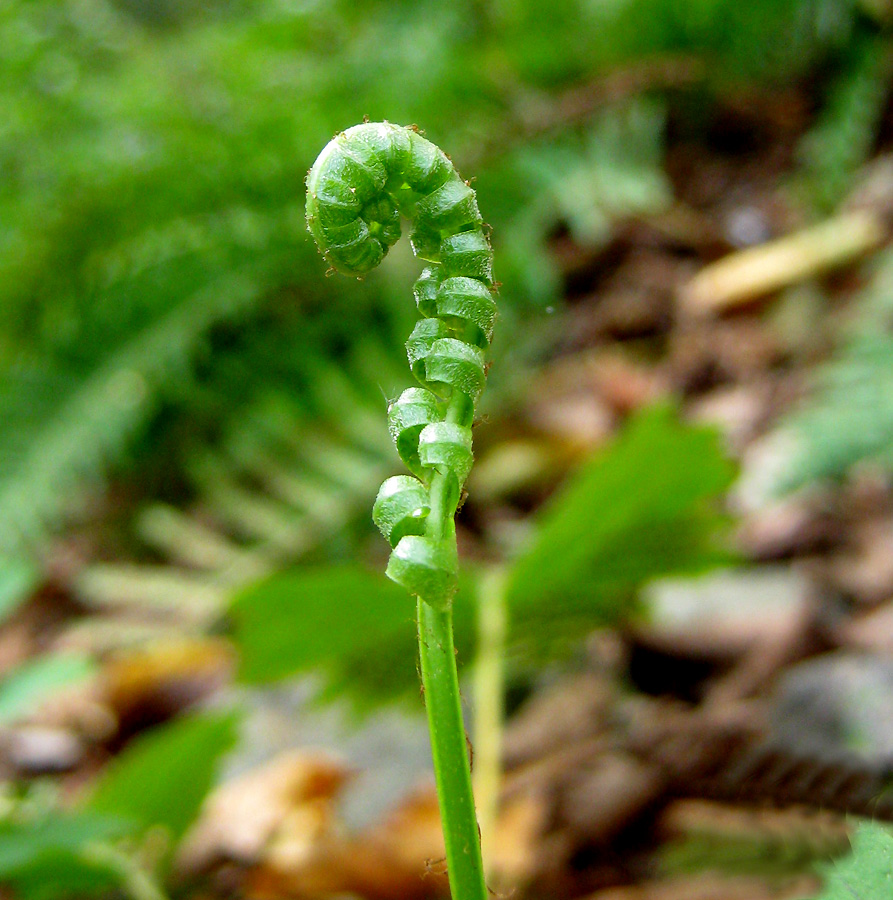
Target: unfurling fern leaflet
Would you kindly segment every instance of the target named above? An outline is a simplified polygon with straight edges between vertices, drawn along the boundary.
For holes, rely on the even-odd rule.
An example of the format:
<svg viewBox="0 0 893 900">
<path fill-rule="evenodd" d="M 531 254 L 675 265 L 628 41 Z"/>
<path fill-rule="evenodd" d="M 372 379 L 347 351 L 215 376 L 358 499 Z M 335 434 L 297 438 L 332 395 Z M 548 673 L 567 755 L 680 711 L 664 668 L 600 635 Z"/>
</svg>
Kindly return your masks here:
<svg viewBox="0 0 893 900">
<path fill-rule="evenodd" d="M 454 515 L 473 460 L 471 426 L 486 377 L 485 354 L 490 344 L 496 313 L 492 279 L 492 254 L 473 190 L 459 177 L 447 155 L 415 130 L 386 123 L 366 123 L 340 133 L 326 146 L 307 176 L 307 223 L 325 260 L 343 274 L 362 276 L 378 265 L 400 236 L 401 215 L 414 223 L 410 238 L 415 254 L 429 263 L 415 284 L 414 294 L 420 317 L 406 344 L 410 368 L 422 387 L 409 388 L 388 408 L 389 430 L 401 458 L 412 473 L 386 479 L 374 504 L 373 519 L 393 548 L 386 574 L 418 598 L 419 649 L 452 895 L 456 900 L 486 899 L 453 647 L 451 604 L 458 580 Z"/>
<path fill-rule="evenodd" d="M 307 215 L 309 227 L 324 257 L 341 273 L 362 276 L 377 265 L 400 236 L 400 214 L 414 222 L 410 240 L 416 255 L 430 262 L 416 283 L 414 293 L 421 318 L 406 343 L 411 370 L 424 387 L 407 389 L 389 408 L 389 427 L 399 454 L 413 475 L 392 477 L 383 484 L 374 507 L 374 521 L 394 547 L 387 575 L 432 605 L 449 604 L 456 584 L 455 538 L 451 521 L 473 460 L 471 425 L 485 378 L 484 354 L 490 343 L 496 311 L 491 278 L 492 256 L 473 190 L 460 178 L 445 153 L 412 129 L 383 123 L 359 125 L 337 136 L 324 150 L 308 175 Z"/>
</svg>

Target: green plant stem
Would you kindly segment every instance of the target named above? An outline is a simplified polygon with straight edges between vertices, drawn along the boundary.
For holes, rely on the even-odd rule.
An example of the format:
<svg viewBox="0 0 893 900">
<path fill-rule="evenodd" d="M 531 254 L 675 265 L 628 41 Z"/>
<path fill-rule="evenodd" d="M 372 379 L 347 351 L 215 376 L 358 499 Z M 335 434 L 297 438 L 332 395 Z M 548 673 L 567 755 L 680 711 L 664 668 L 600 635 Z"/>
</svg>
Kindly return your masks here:
<svg viewBox="0 0 893 900">
<path fill-rule="evenodd" d="M 432 478 L 430 490 L 430 512 L 428 517 L 427 532 L 428 536 L 436 540 L 448 538 L 455 543 L 454 517 L 456 512 L 455 505 L 449 504 L 449 476 L 437 471 Z M 455 423 L 460 420 L 462 413 L 462 398 L 456 394 L 450 401 L 445 412 L 444 422 Z"/>
<path fill-rule="evenodd" d="M 461 707 L 454 646 L 451 610 L 438 610 L 420 598 L 418 602 L 418 618 L 421 665 L 441 819 L 443 828 L 451 895 L 456 900 L 487 900 L 487 891 L 484 878 L 479 835 L 472 792 L 469 758 Z"/>
<path fill-rule="evenodd" d="M 148 871 L 142 867 L 134 857 L 112 843 L 96 842 L 86 846 L 84 853 L 85 857 L 94 862 L 103 864 L 114 870 L 120 879 L 122 890 L 133 900 L 169 900 L 168 895 Z"/>
<path fill-rule="evenodd" d="M 506 587 L 506 574 L 504 568 L 495 566 L 482 573 L 478 594 L 478 654 L 474 672 L 474 728 L 475 764 L 473 784 L 478 811 L 483 859 L 488 880 L 493 880 L 492 851 L 502 777 L 502 745 L 504 714 L 504 666 L 507 623 L 505 591 Z"/>
<path fill-rule="evenodd" d="M 460 178 L 446 155 L 413 129 L 367 121 L 335 136 L 320 154 L 307 176 L 306 222 L 326 260 L 338 271 L 360 277 L 378 265 L 400 234 L 399 213 L 403 212 L 413 219 L 413 250 L 431 262 L 415 284 L 420 315 L 406 347 L 410 366 L 426 388 L 404 391 L 389 407 L 389 424 L 398 452 L 417 477 L 395 476 L 384 481 L 373 507 L 373 519 L 393 547 L 386 574 L 417 597 L 420 656 L 452 900 L 487 900 L 456 667 L 451 606 L 457 583 L 457 554 L 454 516 L 470 466 L 474 407 L 486 380 L 485 352 L 489 347 L 497 311 L 491 274 L 493 254 L 472 188 Z M 438 398 L 450 391 L 443 420 Z"/>
<path fill-rule="evenodd" d="M 448 603 L 428 602 L 420 597 L 418 603 L 418 619 L 420 660 L 440 812 L 443 830 L 450 887 L 453 900 L 487 900 L 478 826 L 473 798 L 468 746 L 462 713 L 454 646 L 451 608 Z M 450 501 L 448 476 L 439 472 L 433 476 L 430 490 L 431 504 L 427 532 L 432 539 L 455 541 L 455 503 Z M 445 421 L 456 421 L 461 415 L 461 397 L 456 396 L 449 402 Z"/>
</svg>

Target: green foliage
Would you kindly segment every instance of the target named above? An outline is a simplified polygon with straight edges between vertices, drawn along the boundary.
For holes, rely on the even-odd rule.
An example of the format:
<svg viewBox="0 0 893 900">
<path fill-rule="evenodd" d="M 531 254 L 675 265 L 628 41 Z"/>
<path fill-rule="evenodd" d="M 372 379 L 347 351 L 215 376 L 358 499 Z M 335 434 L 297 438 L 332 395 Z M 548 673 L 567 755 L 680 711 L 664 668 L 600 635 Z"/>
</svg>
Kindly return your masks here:
<svg viewBox="0 0 893 900">
<path fill-rule="evenodd" d="M 203 113 L 189 104 L 175 86 L 185 74 L 186 60 L 163 60 L 169 49 L 161 37 L 146 39 L 103 2 L 23 5 L 4 20 L 10 42 L 16 29 L 30 29 L 34 36 L 32 53 L 22 58 L 14 84 L 0 83 L 6 104 L 14 110 L 0 149 L 11 177 L 0 194 L 6 251 L 0 281 L 7 335 L 19 345 L 3 361 L 7 377 L 0 404 L 5 425 L 0 434 L 0 455 L 9 462 L 0 481 L 1 545 L 10 549 L 42 537 L 47 521 L 63 508 L 72 486 L 92 481 L 117 461 L 159 408 L 160 400 L 175 395 L 192 373 L 194 360 L 214 325 L 238 320 L 282 280 L 302 236 L 299 215 L 288 218 L 297 198 L 263 192 L 259 183 L 251 203 L 237 185 L 244 179 L 238 161 L 231 157 L 227 182 L 214 172 L 213 158 L 224 144 L 199 124 Z M 87 8 L 98 46 L 64 45 L 71 29 L 88 40 Z M 96 92 L 117 110 L 110 120 L 94 113 L 90 97 Z M 67 75 L 59 86 L 44 84 L 48 66 Z"/>
<path fill-rule="evenodd" d="M 822 211 L 832 210 L 845 195 L 858 169 L 866 160 L 871 152 L 888 95 L 890 68 L 887 42 L 874 38 L 856 43 L 848 55 L 847 63 L 835 81 L 824 108 L 815 127 L 807 134 L 800 147 L 804 170 L 803 175 L 807 192 Z"/>
<path fill-rule="evenodd" d="M 580 136 L 572 135 L 545 148 L 541 158 L 537 158 L 536 149 L 520 153 L 522 169 L 529 167 L 531 176 L 541 183 L 554 201 L 559 217 L 567 223 L 575 239 L 583 245 L 602 244 L 609 239 L 612 223 L 624 217 L 647 217 L 665 210 L 672 199 L 671 187 L 662 169 L 665 114 L 660 104 L 641 101 L 602 112 Z"/>
<path fill-rule="evenodd" d="M 55 811 L 37 816 L 8 817 L 0 821 L 0 884 L 12 887 L 20 900 L 44 900 L 106 893 L 120 882 L 117 872 L 107 864 L 92 858 L 89 849 L 97 843 L 121 837 L 127 830 L 127 824 L 116 818 L 90 812 L 62 813 Z"/>
<path fill-rule="evenodd" d="M 660 103 L 639 100 L 602 110 L 591 121 L 519 147 L 498 164 L 491 180 L 481 183 L 481 202 L 499 216 L 504 213 L 512 217 L 500 249 L 500 274 L 507 267 L 512 281 L 506 294 L 548 298 L 556 288 L 557 274 L 542 237 L 564 223 L 581 245 L 600 246 L 610 238 L 613 224 L 624 219 L 657 214 L 671 202 L 671 189 L 662 168 L 665 111 Z"/>
<path fill-rule="evenodd" d="M 888 469 L 893 465 L 893 405 L 890 401 L 893 390 L 893 339 L 882 333 L 861 335 L 850 342 L 821 372 L 817 393 L 803 410 L 789 423 L 797 439 L 796 449 L 784 478 L 777 487 L 781 491 L 794 488 L 816 479 L 843 477 L 854 464 L 863 460 L 879 461 Z"/>
<path fill-rule="evenodd" d="M 889 896 L 893 887 L 893 837 L 888 826 L 879 823 L 861 822 L 853 839 L 852 853 L 837 861 L 833 866 L 826 869 L 827 879 L 823 891 L 815 900 L 874 900 Z"/>
<path fill-rule="evenodd" d="M 865 460 L 876 462 L 889 470 L 893 465 L 893 339 L 887 326 L 893 306 L 893 254 L 883 253 L 873 278 L 860 300 L 858 316 L 839 349 L 819 371 L 814 392 L 803 408 L 795 411 L 782 425 L 782 431 L 794 445 L 771 487 L 779 493 L 796 488 L 816 479 L 842 478 L 855 463 Z"/>
<path fill-rule="evenodd" d="M 4 622 L 29 597 L 39 580 L 39 571 L 36 565 L 26 560 L 18 558 L 4 558 L 0 555 L 0 623 Z"/>
<path fill-rule="evenodd" d="M 58 691 L 85 680 L 96 674 L 96 667 L 91 658 L 79 654 L 59 653 L 39 657 L 15 669 L 0 682 L 0 724 L 6 723 L 34 710 L 42 701 Z"/>
<path fill-rule="evenodd" d="M 554 119 L 555 93 L 659 54 L 676 54 L 703 64 L 714 79 L 794 78 L 847 48 L 859 33 L 856 0 L 696 0 L 613 0 L 603 3 L 567 0 L 545 21 L 539 5 L 518 0 L 489 9 L 474 3 L 315 4 L 152 4 L 104 0 L 16 0 L 0 13 L 0 43 L 6 48 L 0 80 L 0 326 L 0 459 L 0 549 L 36 549 L 88 486 L 166 443 L 156 440 L 160 413 L 173 433 L 234 398 L 222 374 L 228 360 L 239 366 L 245 345 L 231 336 L 267 330 L 271 309 L 333 298 L 334 288 L 318 286 L 316 261 L 303 229 L 299 186 L 318 146 L 337 129 L 364 116 L 423 123 L 433 138 L 447 137 L 459 167 L 491 134 L 500 151 L 477 170 L 482 202 L 506 252 L 499 276 L 516 302 L 554 303 L 559 278 L 543 247 L 557 215 L 588 239 L 600 237 L 606 220 L 652 208 L 665 194 L 655 166 L 661 116 L 610 112 L 590 126 Z M 269 366 L 246 367 L 239 397 L 252 394 L 269 374 Z M 529 151 L 523 144 L 531 124 L 551 134 Z M 298 357 L 305 345 L 298 328 L 281 352 Z M 645 147 L 631 168 L 615 150 Z M 369 285 L 369 297 L 387 297 L 386 276 Z M 561 165 L 562 178 L 544 175 L 548 156 Z M 517 175 L 537 171 L 532 183 Z M 515 312 L 501 326 L 506 336 Z"/>
<path fill-rule="evenodd" d="M 670 875 L 701 873 L 707 871 L 741 876 L 760 877 L 782 881 L 810 869 L 818 860 L 827 858 L 827 848 L 812 846 L 789 836 L 787 842 L 776 837 L 737 836 L 725 834 L 699 833 L 671 844 L 661 852 L 662 868 Z"/>
<path fill-rule="evenodd" d="M 140 631 L 169 628 L 164 620 L 175 614 L 182 627 L 206 627 L 222 614 L 227 594 L 301 559 L 315 564 L 355 556 L 356 540 L 368 534 L 369 504 L 377 486 L 394 464 L 385 421 L 386 399 L 406 377 L 399 360 L 399 342 L 390 338 L 391 323 L 369 321 L 365 336 L 336 361 L 326 356 L 326 338 L 317 334 L 332 327 L 318 322 L 305 326 L 303 353 L 294 356 L 285 324 L 264 334 L 251 334 L 249 347 L 216 363 L 217 383 L 228 386 L 224 396 L 211 396 L 207 415 L 219 423 L 213 433 L 177 448 L 190 501 L 155 501 L 139 508 L 131 525 L 140 555 L 151 554 L 158 562 L 96 562 L 79 571 L 73 587 L 80 601 L 92 608 L 157 610 L 163 617 L 142 625 Z M 99 649 L 130 643 L 135 637 L 127 628 L 113 633 L 99 622 Z M 349 320 L 351 327 L 363 320 L 362 303 Z"/>
<path fill-rule="evenodd" d="M 628 601 L 643 583 L 659 576 L 701 571 L 730 559 L 716 542 L 724 520 L 715 505 L 735 474 L 712 430 L 682 425 L 670 410 L 656 408 L 632 421 L 610 449 L 596 456 L 573 476 L 553 499 L 518 559 L 507 564 L 510 644 L 520 656 L 563 651 L 591 629 L 621 620 L 630 611 Z M 235 639 L 242 659 L 242 677 L 249 681 L 265 681 L 316 668 L 325 675 L 325 696 L 347 693 L 361 710 L 376 703 L 412 696 L 416 690 L 414 609 L 403 592 L 381 577 L 350 566 L 281 574 L 246 588 L 234 600 Z M 475 645 L 477 577 L 473 571 L 462 579 L 452 607 L 460 661 L 470 661 Z"/>
<path fill-rule="evenodd" d="M 183 717 L 136 739 L 104 769 L 88 798 L 75 809 L 62 811 L 48 794 L 35 789 L 21 798 L 4 797 L 5 813 L 0 819 L 0 884 L 12 887 L 22 900 L 52 900 L 56 898 L 107 895 L 112 889 L 123 887 L 132 893 L 139 882 L 139 896 L 162 896 L 136 857 L 135 842 L 148 827 L 165 826 L 172 839 L 178 839 L 195 817 L 212 783 L 221 757 L 234 743 L 238 718 L 232 714 L 208 714 Z"/>
<path fill-rule="evenodd" d="M 157 825 L 166 827 L 174 839 L 179 838 L 194 818 L 213 781 L 217 764 L 235 742 L 238 717 L 231 713 L 185 716 L 137 738 L 109 764 L 100 776 L 88 801 L 87 810 L 100 815 L 114 816 L 130 821 L 135 828 L 146 828 Z"/>
<path fill-rule="evenodd" d="M 234 596 L 232 611 L 234 637 L 240 656 L 240 678 L 249 683 L 266 683 L 304 672 L 323 676 L 321 700 L 346 696 L 359 714 L 381 704 L 418 698 L 416 608 L 404 589 L 382 575 L 351 564 L 286 571 L 251 585 Z M 460 662 L 470 660 L 474 645 L 476 583 L 473 577 L 463 577 L 453 604 L 453 617 Z"/>
<path fill-rule="evenodd" d="M 351 659 L 361 654 L 378 652 L 379 642 L 389 638 L 400 629 L 413 630 L 414 606 L 402 588 L 383 577 L 353 566 L 342 566 L 283 573 L 251 586 L 236 596 L 231 611 L 240 652 L 240 677 L 250 683 L 264 683 L 314 668 L 325 671 L 343 659 Z"/>
<path fill-rule="evenodd" d="M 44 533 L 46 523 L 58 510 L 72 484 L 81 480 L 94 481 L 111 459 L 119 457 L 127 440 L 157 406 L 160 384 L 177 372 L 184 372 L 197 344 L 214 323 L 234 315 L 257 295 L 258 285 L 252 278 L 229 272 L 226 278 L 186 299 L 176 309 L 151 322 L 120 345 L 113 342 L 90 370 L 66 378 L 59 372 L 14 370 L 2 409 L 7 427 L 0 434 L 0 445 L 5 458 L 20 461 L 0 475 L 0 547 L 14 551 L 21 543 L 32 544 Z M 25 394 L 14 390 L 28 384 Z"/>
<path fill-rule="evenodd" d="M 232 536 L 238 548 L 270 561 L 292 560 L 318 548 L 325 539 L 351 523 L 361 505 L 365 513 L 369 497 L 388 467 L 390 455 L 384 420 L 385 401 L 379 385 L 391 388 L 394 378 L 385 368 L 377 381 L 364 382 L 365 354 L 359 352 L 337 364 L 317 354 L 317 349 L 307 346 L 297 371 L 288 372 L 285 361 L 267 367 L 270 378 L 247 403 L 223 414 L 219 433 L 189 451 L 183 462 L 187 477 L 205 511 L 211 513 L 218 531 Z M 317 378 L 304 380 L 304 367 L 312 368 Z M 289 360 L 289 355 L 273 355 L 272 360 Z M 239 374 L 236 370 L 226 376 L 235 382 Z"/>
<path fill-rule="evenodd" d="M 606 451 L 598 454 L 577 472 L 543 510 L 530 541 L 510 570 L 508 596 L 513 632 L 535 646 L 554 640 L 563 643 L 597 625 L 616 620 L 639 585 L 661 575 L 699 572 L 729 559 L 716 540 L 725 518 L 716 504 L 734 478 L 734 468 L 721 450 L 718 436 L 713 430 L 681 424 L 672 410 L 660 407 L 638 414 Z"/>
<path fill-rule="evenodd" d="M 8 377 L 0 407 L 5 425 L 0 434 L 0 454 L 7 461 L 0 487 L 4 547 L 40 537 L 75 485 L 93 480 L 121 457 L 165 399 L 178 401 L 213 328 L 223 322 L 238 322 L 298 274 L 306 245 L 297 186 L 308 161 L 294 145 L 300 130 L 301 105 L 293 102 L 299 41 L 280 42 L 303 17 L 281 17 L 278 34 L 267 32 L 263 16 L 236 22 L 202 24 L 178 34 L 145 34 L 105 3 L 20 4 L 6 14 L 7 43 L 22 48 L 21 31 L 33 35 L 32 51 L 19 60 L 15 79 L 0 84 L 9 115 L 0 150 L 11 176 L 0 193 L 5 250 L 0 282 L 7 336 L 16 349 L 0 359 Z M 46 84 L 47 68 L 67 74 L 61 85 Z M 181 90 L 184 82 L 201 84 L 201 90 Z M 72 30 L 84 41 L 66 43 Z M 256 116 L 258 91 L 266 96 Z"/>
<path fill-rule="evenodd" d="M 179 838 L 196 815 L 214 777 L 219 760 L 234 743 L 237 717 L 229 713 L 186 716 L 136 739 L 103 771 L 88 798 L 73 810 L 62 811 L 45 792 L 34 790 L 22 798 L 5 797 L 5 813 L 0 819 L 0 884 L 12 887 L 22 900 L 52 900 L 56 898 L 104 895 L 118 886 L 132 891 L 138 881 L 143 887 L 139 896 L 160 895 L 148 871 L 141 871 L 132 844 L 148 827 L 165 826 L 173 840 Z"/>
<path fill-rule="evenodd" d="M 859 18 L 858 0 L 753 0 L 747 4 L 722 0 L 607 0 L 587 3 L 565 0 L 553 8 L 553 15 L 543 18 L 541 7 L 532 0 L 499 5 L 506 32 L 506 45 L 513 61 L 529 79 L 542 83 L 583 76 L 588 71 L 622 65 L 638 58 L 671 53 L 698 55 L 710 64 L 710 77 L 719 82 L 740 82 L 745 79 L 788 79 L 801 74 L 848 40 Z"/>
</svg>

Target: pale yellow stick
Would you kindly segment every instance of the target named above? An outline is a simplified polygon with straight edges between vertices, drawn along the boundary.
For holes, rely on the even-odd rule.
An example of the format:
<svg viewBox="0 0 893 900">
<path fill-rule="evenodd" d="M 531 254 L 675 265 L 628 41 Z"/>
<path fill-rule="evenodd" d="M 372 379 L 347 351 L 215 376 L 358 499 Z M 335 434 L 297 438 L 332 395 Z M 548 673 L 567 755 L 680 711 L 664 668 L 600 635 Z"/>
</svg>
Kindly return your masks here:
<svg viewBox="0 0 893 900">
<path fill-rule="evenodd" d="M 877 214 L 867 210 L 858 210 L 842 214 L 817 225 L 764 244 L 735 252 L 707 266 L 691 279 L 680 291 L 680 302 L 685 310 L 699 314 L 717 312 L 743 304 L 751 300 L 853 261 L 882 243 L 886 236 L 884 224 Z"/>
</svg>

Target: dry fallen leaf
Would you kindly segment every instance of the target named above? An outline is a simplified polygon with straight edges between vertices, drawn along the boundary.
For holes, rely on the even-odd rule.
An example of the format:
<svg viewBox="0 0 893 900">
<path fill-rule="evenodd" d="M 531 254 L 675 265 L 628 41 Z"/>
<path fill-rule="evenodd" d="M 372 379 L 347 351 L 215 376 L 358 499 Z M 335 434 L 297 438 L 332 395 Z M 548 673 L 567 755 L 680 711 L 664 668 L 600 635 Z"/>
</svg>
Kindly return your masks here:
<svg viewBox="0 0 893 900">
<path fill-rule="evenodd" d="M 221 638 L 182 638 L 156 642 L 140 648 L 121 651 L 111 657 L 104 667 L 102 675 L 102 691 L 108 704 L 118 716 L 124 730 L 166 719 L 207 696 L 228 681 L 233 668 L 234 658 L 232 646 Z"/>
<path fill-rule="evenodd" d="M 208 797 L 199 820 L 187 835 L 180 853 L 179 866 L 186 873 L 200 873 L 223 861 L 231 861 L 249 866 L 266 862 L 287 868 L 298 867 L 313 854 L 318 844 L 330 841 L 337 830 L 334 802 L 339 791 L 351 774 L 344 764 L 321 752 L 291 751 L 281 754 L 265 765 L 223 784 Z"/>
<path fill-rule="evenodd" d="M 249 897 L 276 900 L 284 897 L 307 898 L 328 897 L 344 893 L 356 894 L 368 900 L 425 900 L 447 893 L 447 885 L 443 860 L 444 853 L 436 799 L 433 790 L 424 789 L 415 792 L 378 824 L 354 839 L 346 838 L 333 827 L 326 832 L 318 832 L 314 843 L 307 845 L 304 855 L 287 851 L 296 847 L 296 835 L 281 835 L 272 842 L 263 862 L 250 872 L 244 891 Z"/>
</svg>

